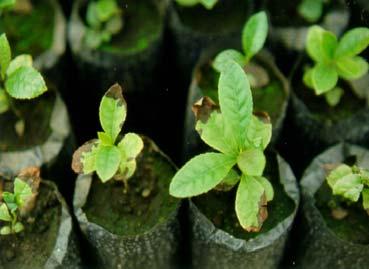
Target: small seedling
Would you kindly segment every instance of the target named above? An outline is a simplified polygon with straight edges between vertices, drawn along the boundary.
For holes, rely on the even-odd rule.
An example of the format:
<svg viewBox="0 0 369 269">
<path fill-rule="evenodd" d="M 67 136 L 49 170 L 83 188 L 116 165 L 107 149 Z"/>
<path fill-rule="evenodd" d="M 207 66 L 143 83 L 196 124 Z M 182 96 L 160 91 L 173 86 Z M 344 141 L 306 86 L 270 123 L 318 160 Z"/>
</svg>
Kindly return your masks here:
<svg viewBox="0 0 369 269">
<path fill-rule="evenodd" d="M 26 205 L 28 201 L 33 195 L 31 187 L 24 181 L 19 178 L 15 178 L 14 185 L 14 189 L 13 193 L 9 192 L 2 192 L 2 198 L 4 202 L 0 204 L 0 221 L 7 223 L 1 227 L 0 232 L 1 235 L 5 235 L 19 233 L 24 230 L 24 225 L 20 221 L 20 217 L 21 211 Z"/>
<path fill-rule="evenodd" d="M 176 2 L 180 5 L 185 7 L 189 7 L 194 6 L 198 4 L 202 4 L 206 9 L 210 10 L 217 4 L 219 0 L 176 0 Z"/>
<path fill-rule="evenodd" d="M 125 191 L 128 191 L 128 180 L 134 173 L 136 169 L 136 158 L 143 148 L 143 141 L 139 135 L 132 133 L 128 133 L 117 143 L 117 139 L 120 132 L 125 121 L 127 110 L 126 103 L 123 97 L 121 87 L 116 83 L 106 92 L 100 104 L 99 114 L 100 122 L 104 132 L 98 132 L 98 138 L 87 142 L 76 151 L 73 156 L 72 169 L 77 173 L 89 174 L 96 171 L 102 182 L 106 182 L 113 178 L 119 181 L 123 181 L 125 187 Z"/>
<path fill-rule="evenodd" d="M 217 55 L 213 63 L 213 68 L 219 72 L 221 72 L 225 67 L 230 60 L 234 61 L 242 67 L 246 66 L 249 63 L 253 56 L 257 54 L 263 47 L 267 37 L 268 31 L 268 20 L 265 12 L 259 12 L 250 17 L 250 18 L 245 24 L 242 33 L 242 43 L 243 53 L 233 49 L 228 49 L 221 52 Z"/>
<path fill-rule="evenodd" d="M 342 38 L 338 41 L 336 36 L 331 32 L 325 30 L 319 26 L 313 26 L 309 28 L 306 44 L 307 53 L 315 63 L 314 67 L 305 69 L 303 78 L 304 84 L 308 87 L 313 89 L 316 95 L 323 95 L 330 106 L 334 107 L 339 103 L 344 92 L 342 88 L 337 85 L 339 78 L 349 81 L 358 79 L 365 75 L 368 71 L 368 64 L 366 60 L 358 55 L 369 46 L 369 28 L 355 28 L 344 34 Z"/>
<path fill-rule="evenodd" d="M 20 126 L 24 126 L 24 119 L 20 112 L 16 107 L 13 99 L 21 100 L 28 99 L 33 99 L 41 95 L 48 90 L 42 75 L 33 67 L 33 61 L 31 56 L 24 54 L 16 56 L 13 60 L 11 56 L 11 49 L 5 33 L 0 36 L 0 74 L 1 78 L 0 87 L 0 114 L 7 112 L 10 108 L 20 120 L 16 124 L 16 128 L 18 135 L 22 135 L 24 127 L 18 127 Z"/>
<path fill-rule="evenodd" d="M 300 16 L 310 23 L 314 23 L 318 21 L 321 17 L 323 13 L 324 4 L 328 3 L 331 0 L 302 0 L 297 9 Z"/>
<path fill-rule="evenodd" d="M 86 15 L 86 19 L 88 26 L 86 30 L 85 37 L 85 42 L 87 46 L 93 49 L 100 47 L 102 43 L 107 43 L 111 40 L 112 36 L 120 32 L 123 27 L 123 11 L 119 7 L 116 0 L 98 0 L 96 1 L 90 1 L 88 5 Z"/>
<path fill-rule="evenodd" d="M 351 167 L 345 164 L 341 164 L 329 173 L 326 179 L 328 184 L 331 188 L 333 192 L 333 194 L 341 197 L 345 200 L 349 202 L 358 202 L 359 198 L 362 197 L 362 204 L 364 209 L 369 213 L 369 171 L 365 169 L 355 166 L 355 165 Z"/>
<path fill-rule="evenodd" d="M 266 203 L 272 200 L 274 194 L 272 185 L 266 178 L 262 176 L 266 163 L 264 151 L 270 141 L 272 129 L 271 125 L 253 114 L 253 105 L 252 96 L 248 79 L 242 68 L 235 61 L 228 61 L 221 72 L 218 86 L 220 110 L 216 109 L 215 105 L 209 98 L 205 98 L 195 105 L 194 110 L 197 120 L 196 128 L 202 140 L 220 153 L 213 152 L 201 154 L 195 157 L 188 162 L 176 173 L 170 185 L 170 195 L 181 198 L 196 196 L 207 192 L 213 189 L 228 190 L 238 184 L 235 206 L 238 219 L 242 227 L 248 231 L 259 231 L 264 221 L 267 217 Z"/>
</svg>

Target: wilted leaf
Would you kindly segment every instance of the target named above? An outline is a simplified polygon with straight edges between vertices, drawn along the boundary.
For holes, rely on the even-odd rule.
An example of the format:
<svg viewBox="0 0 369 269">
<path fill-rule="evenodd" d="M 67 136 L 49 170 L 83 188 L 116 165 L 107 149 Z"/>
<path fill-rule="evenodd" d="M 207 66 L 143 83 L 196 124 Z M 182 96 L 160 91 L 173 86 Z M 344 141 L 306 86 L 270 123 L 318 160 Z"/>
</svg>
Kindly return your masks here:
<svg viewBox="0 0 369 269">
<path fill-rule="evenodd" d="M 264 113 L 257 113 L 253 115 L 248 128 L 247 133 L 247 138 L 245 146 L 251 146 L 257 148 L 265 149 L 268 145 L 270 142 L 272 135 L 272 124 L 270 123 L 270 119 L 268 114 Z"/>
<path fill-rule="evenodd" d="M 82 163 L 87 161 L 83 161 L 83 158 L 89 158 L 83 155 L 91 152 L 93 148 L 96 148 L 98 140 L 96 139 L 94 139 L 87 142 L 80 147 L 74 152 L 72 162 L 72 170 L 76 173 L 85 173 L 84 170 L 87 167 Z M 93 171 L 95 170 L 94 168 Z"/>
</svg>

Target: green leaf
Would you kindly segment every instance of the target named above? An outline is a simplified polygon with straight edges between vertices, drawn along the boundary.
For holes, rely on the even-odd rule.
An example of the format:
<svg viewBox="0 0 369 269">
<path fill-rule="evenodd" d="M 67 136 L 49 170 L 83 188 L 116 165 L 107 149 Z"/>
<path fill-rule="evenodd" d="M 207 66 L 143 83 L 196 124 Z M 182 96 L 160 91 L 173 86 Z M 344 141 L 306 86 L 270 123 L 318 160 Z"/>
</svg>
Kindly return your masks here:
<svg viewBox="0 0 369 269">
<path fill-rule="evenodd" d="M 227 49 L 229 50 L 225 50 L 219 53 L 214 60 L 213 65 L 212 63 L 213 68 L 219 72 L 221 72 L 224 68 L 226 65 L 228 61 L 232 61 L 232 60 L 239 64 L 242 68 L 245 64 L 245 57 L 241 53 L 237 51 L 232 49 Z"/>
<path fill-rule="evenodd" d="M 263 206 L 265 202 L 265 192 L 264 188 L 253 176 L 248 176 L 242 175 L 239 186 L 236 195 L 236 213 L 239 221 L 242 227 L 247 231 L 259 231 L 262 224 L 265 218 L 263 210 L 264 210 Z"/>
<path fill-rule="evenodd" d="M 253 115 L 250 122 L 247 132 L 247 140 L 246 145 L 247 147 L 251 145 L 252 147 L 264 149 L 266 148 L 270 141 L 272 136 L 272 127 L 271 123 L 268 123 L 264 122 L 260 119 L 254 115 Z"/>
<path fill-rule="evenodd" d="M 22 208 L 25 202 L 32 194 L 32 188 L 24 181 L 18 178 L 15 178 L 14 185 L 14 193 L 16 202 L 19 208 Z"/>
<path fill-rule="evenodd" d="M 367 210 L 369 209 L 369 188 L 364 188 L 362 191 L 363 207 L 366 211 Z"/>
<path fill-rule="evenodd" d="M 104 183 L 112 178 L 116 173 L 119 167 L 119 165 L 121 161 L 121 155 L 119 150 L 118 147 L 114 146 L 109 146 L 101 145 L 96 153 L 96 171 L 99 177 L 103 183 Z"/>
<path fill-rule="evenodd" d="M 16 2 L 16 0 L 1 0 L 0 3 L 0 9 L 10 8 L 14 6 Z"/>
<path fill-rule="evenodd" d="M 14 71 L 8 78 L 5 83 L 5 87 L 10 96 L 16 99 L 32 99 L 37 97 L 47 91 L 47 88 L 44 79 L 38 71 L 32 67 L 26 66 L 22 66 Z"/>
<path fill-rule="evenodd" d="M 118 6 L 115 0 L 98 0 L 96 3 L 96 11 L 95 11 L 97 16 L 100 21 L 105 22 L 114 15 L 118 13 L 120 11 Z"/>
<path fill-rule="evenodd" d="M 218 1 L 219 0 L 200 0 L 200 1 L 206 9 L 210 10 L 211 9 L 215 6 Z"/>
<path fill-rule="evenodd" d="M 1 36 L 0 34 L 0 66 L 1 76 L 4 80 L 6 72 L 11 60 L 11 51 L 9 43 L 7 39 L 6 34 L 2 34 Z"/>
<path fill-rule="evenodd" d="M 99 151 L 99 147 L 96 145 L 92 147 L 90 151 L 82 153 L 81 164 L 82 162 L 82 169 L 84 174 L 89 174 L 95 171 L 96 171 L 96 162 L 97 152 Z"/>
<path fill-rule="evenodd" d="M 255 177 L 255 178 L 263 187 L 265 192 L 266 198 L 268 202 L 272 200 L 273 200 L 274 196 L 274 190 L 272 185 L 269 180 L 264 177 Z"/>
<path fill-rule="evenodd" d="M 199 134 L 202 140 L 211 147 L 225 154 L 230 155 L 236 155 L 236 153 L 229 143 L 227 143 L 226 138 L 224 122 L 222 114 L 214 110 L 210 115 L 206 122 L 204 123 L 200 120 L 197 121 L 195 128 Z"/>
<path fill-rule="evenodd" d="M 314 88 L 312 75 L 313 73 L 313 68 L 309 68 L 305 70 L 303 78 L 303 81 L 306 86 L 310 88 Z"/>
<path fill-rule="evenodd" d="M 339 42 L 338 46 L 335 52 L 335 59 L 351 57 L 355 56 L 359 54 L 368 47 L 369 43 L 369 28 L 359 27 L 361 28 L 355 28 L 351 30 L 344 34 L 344 35 Z"/>
<path fill-rule="evenodd" d="M 309 22 L 313 23 L 319 20 L 322 15 L 323 11 L 323 0 L 303 0 L 298 7 L 298 12 L 303 18 Z"/>
<path fill-rule="evenodd" d="M 344 78 L 346 80 L 353 80 L 358 79 L 365 75 L 368 71 L 368 65 L 367 61 L 363 58 L 358 56 L 354 57 L 344 58 L 341 58 L 336 61 L 337 71 L 340 77 Z"/>
<path fill-rule="evenodd" d="M 334 54 L 337 47 L 337 40 L 336 36 L 332 33 L 323 29 L 319 26 L 313 26 L 309 28 L 307 36 L 307 51 L 310 57 L 317 62 L 328 62 L 334 58 Z"/>
<path fill-rule="evenodd" d="M 21 222 L 17 222 L 14 226 L 13 228 L 15 233 L 19 233 L 23 231 L 24 229 L 24 227 L 22 223 Z"/>
<path fill-rule="evenodd" d="M 266 159 L 264 154 L 262 150 L 258 149 L 250 149 L 243 151 L 238 157 L 237 162 L 238 166 L 243 173 L 243 174 L 251 176 L 261 176 L 263 173 L 266 163 Z"/>
<path fill-rule="evenodd" d="M 345 164 L 341 164 L 333 170 L 331 171 L 327 177 L 327 182 L 329 186 L 333 189 L 334 186 L 338 180 L 352 173 L 352 171 L 351 167 Z"/>
<path fill-rule="evenodd" d="M 123 97 L 121 87 L 117 84 L 115 84 L 106 92 L 100 104 L 99 112 L 100 122 L 104 131 L 112 138 L 113 143 L 114 143 L 121 130 L 126 118 L 126 103 Z"/>
<path fill-rule="evenodd" d="M 6 94 L 5 90 L 4 90 L 0 88 L 0 114 L 1 114 L 9 110 L 10 106 L 9 100 Z"/>
<path fill-rule="evenodd" d="M 3 199 L 5 202 L 8 208 L 11 212 L 16 212 L 14 211 L 18 209 L 18 206 L 16 202 L 16 199 L 14 194 L 9 192 L 3 192 Z"/>
<path fill-rule="evenodd" d="M 5 203 L 2 203 L 0 206 L 0 220 L 10 222 L 12 221 L 12 218 L 8 209 L 8 208 Z"/>
<path fill-rule="evenodd" d="M 266 40 L 268 32 L 268 20 L 265 12 L 263 11 L 257 13 L 250 17 L 250 19 L 246 23 L 243 29 L 242 36 L 242 44 L 244 52 L 246 56 L 246 63 L 256 54 L 262 49 Z"/>
<path fill-rule="evenodd" d="M 120 15 L 116 15 L 107 21 L 105 28 L 105 30 L 111 34 L 116 34 L 120 32 L 123 27 L 123 23 L 122 19 Z"/>
<path fill-rule="evenodd" d="M 93 29 L 87 29 L 85 33 L 84 40 L 84 41 L 89 48 L 93 49 L 97 49 L 104 41 L 103 42 L 104 38 L 103 35 L 100 31 Z"/>
<path fill-rule="evenodd" d="M 123 154 L 122 154 L 122 158 L 126 159 L 127 160 L 131 160 L 135 159 L 142 150 L 144 146 L 142 138 L 138 135 L 133 133 L 127 133 L 118 145 L 118 147 Z"/>
<path fill-rule="evenodd" d="M 96 8 L 96 2 L 94 1 L 90 1 L 87 8 L 86 15 L 86 20 L 88 24 L 89 25 L 94 28 L 96 28 L 100 27 L 101 23 L 99 20 Z"/>
<path fill-rule="evenodd" d="M 179 5 L 187 7 L 193 6 L 199 3 L 200 0 L 175 0 Z"/>
<path fill-rule="evenodd" d="M 332 107 L 336 106 L 340 101 L 342 96 L 343 96 L 344 92 L 344 91 L 342 88 L 336 87 L 335 88 L 325 93 L 325 98 L 328 104 Z"/>
<path fill-rule="evenodd" d="M 360 194 L 363 188 L 363 185 L 361 181 L 360 175 L 356 174 L 349 174 L 337 180 L 334 185 L 332 189 L 333 189 L 333 194 L 335 195 L 339 195 L 351 201 L 356 202 L 357 202 L 360 196 Z"/>
<path fill-rule="evenodd" d="M 114 142 L 111 137 L 111 136 L 104 132 L 98 132 L 98 138 L 100 142 L 104 145 L 113 145 L 114 143 Z"/>
<path fill-rule="evenodd" d="M 33 63 L 32 56 L 23 54 L 14 58 L 10 63 L 6 71 L 6 75 L 9 77 L 10 76 L 19 68 L 23 66 L 30 67 L 32 67 Z"/>
<path fill-rule="evenodd" d="M 314 87 L 315 93 L 318 95 L 320 95 L 331 90 L 336 86 L 338 79 L 338 74 L 334 66 L 325 64 L 323 63 L 319 63 L 313 68 L 312 75 L 312 79 Z"/>
<path fill-rule="evenodd" d="M 0 231 L 0 235 L 8 235 L 12 233 L 11 227 L 9 226 L 5 226 L 1 228 Z"/>
<path fill-rule="evenodd" d="M 120 176 L 125 177 L 123 178 L 128 179 L 133 176 L 136 170 L 136 160 L 132 160 L 130 161 L 122 161 L 119 168 L 120 172 Z"/>
<path fill-rule="evenodd" d="M 170 193 L 172 196 L 180 198 L 196 196 L 207 192 L 219 184 L 227 175 L 236 162 L 235 158 L 230 157 L 221 153 L 204 153 L 193 158 L 182 167 L 175 175 L 170 185 Z"/>
<path fill-rule="evenodd" d="M 242 68 L 236 62 L 229 62 L 223 72 L 221 72 L 219 83 L 219 100 L 221 112 L 224 120 L 226 133 L 227 142 L 234 148 L 243 149 L 247 136 L 247 129 L 252 116 L 253 106 L 252 96 L 248 79 Z"/>
</svg>

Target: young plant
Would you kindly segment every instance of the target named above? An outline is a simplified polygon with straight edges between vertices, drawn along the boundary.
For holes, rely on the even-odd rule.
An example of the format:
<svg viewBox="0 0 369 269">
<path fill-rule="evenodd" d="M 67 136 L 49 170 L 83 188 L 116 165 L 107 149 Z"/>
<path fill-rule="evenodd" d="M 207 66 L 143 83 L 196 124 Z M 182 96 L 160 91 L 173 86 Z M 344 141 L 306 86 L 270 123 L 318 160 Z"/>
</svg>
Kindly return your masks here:
<svg viewBox="0 0 369 269">
<path fill-rule="evenodd" d="M 177 3 L 182 6 L 189 7 L 194 6 L 198 4 L 202 4 L 206 9 L 210 10 L 217 4 L 219 0 L 176 0 Z"/>
<path fill-rule="evenodd" d="M 358 55 L 369 46 L 369 28 L 356 28 L 351 30 L 344 34 L 342 38 L 338 41 L 336 36 L 331 32 L 325 30 L 319 26 L 313 26 L 309 28 L 306 44 L 307 53 L 315 63 L 314 67 L 305 69 L 303 78 L 304 84 L 308 87 L 313 89 L 316 95 L 323 95 L 330 106 L 334 107 L 339 103 L 343 94 L 343 89 L 337 86 L 339 78 L 350 81 L 358 79 L 365 75 L 368 71 L 368 64 L 366 60 Z"/>
<path fill-rule="evenodd" d="M 317 22 L 321 17 L 323 13 L 324 4 L 330 1 L 328 0 L 302 0 L 298 7 L 298 12 L 300 16 L 304 18 L 307 22 L 313 23 Z"/>
<path fill-rule="evenodd" d="M 126 103 L 123 97 L 121 87 L 116 83 L 106 92 L 100 104 L 99 113 L 100 122 L 104 132 L 98 132 L 98 138 L 87 142 L 76 151 L 73 156 L 72 169 L 77 173 L 89 174 L 95 171 L 103 183 L 113 179 L 124 182 L 125 191 L 128 191 L 128 180 L 134 173 L 136 169 L 136 158 L 143 148 L 143 141 L 139 135 L 132 133 L 128 133 L 117 143 L 117 138 L 120 133 L 126 118 L 127 110 Z"/>
<path fill-rule="evenodd" d="M 243 53 L 233 49 L 228 49 L 221 52 L 217 55 L 213 63 L 213 68 L 219 72 L 222 72 L 227 64 L 230 60 L 234 61 L 242 67 L 246 66 L 249 63 L 253 56 L 257 54 L 263 47 L 267 37 L 268 31 L 268 20 L 265 12 L 259 12 L 250 17 L 250 18 L 245 24 L 242 33 L 242 43 Z"/>
<path fill-rule="evenodd" d="M 22 100 L 36 98 L 48 90 L 42 75 L 33 67 L 33 61 L 30 55 L 23 54 L 12 59 L 11 54 L 11 49 L 5 33 L 0 36 L 0 78 L 1 76 L 0 85 L 0 114 L 6 112 L 10 109 L 16 114 L 19 120 L 16 125 L 16 130 L 19 135 L 23 135 L 24 121 L 22 116 L 15 106 L 13 99 Z"/>
<path fill-rule="evenodd" d="M 242 68 L 235 61 L 228 61 L 221 72 L 218 86 L 220 110 L 216 109 L 215 104 L 208 98 L 204 98 L 193 108 L 197 119 L 196 128 L 202 140 L 217 152 L 206 153 L 198 155 L 185 164 L 175 175 L 170 185 L 170 194 L 175 197 L 183 198 L 196 196 L 207 192 L 215 188 L 221 190 L 228 190 L 238 184 L 235 204 L 236 214 L 241 225 L 245 230 L 254 232 L 259 231 L 264 221 L 267 217 L 267 202 L 272 200 L 274 194 L 272 185 L 266 178 L 262 176 L 266 163 L 264 151 L 270 141 L 272 129 L 271 124 L 253 115 L 253 105 L 252 96 L 248 79 Z"/>
<path fill-rule="evenodd" d="M 86 15 L 86 19 L 88 26 L 85 35 L 85 42 L 89 48 L 95 49 L 101 46 L 101 44 L 109 42 L 111 40 L 112 36 L 120 32 L 123 27 L 123 11 L 119 7 L 116 0 L 99 0 L 95 1 L 90 1 L 88 5 Z"/>
<path fill-rule="evenodd" d="M 0 203 L 0 221 L 7 223 L 1 227 L 0 231 L 0 235 L 5 235 L 19 233 L 24 230 L 24 225 L 20 221 L 21 210 L 25 207 L 30 199 L 33 195 L 32 188 L 24 181 L 17 177 L 14 182 L 14 189 L 13 193 L 9 192 L 2 192 L 2 199 L 4 202 Z"/>
<path fill-rule="evenodd" d="M 369 171 L 356 166 L 355 165 L 351 167 L 345 164 L 341 164 L 329 173 L 326 179 L 328 184 L 331 188 L 334 195 L 337 195 L 341 197 L 345 200 L 351 202 L 358 202 L 361 195 L 362 199 L 362 204 L 364 209 L 369 213 Z"/>
</svg>

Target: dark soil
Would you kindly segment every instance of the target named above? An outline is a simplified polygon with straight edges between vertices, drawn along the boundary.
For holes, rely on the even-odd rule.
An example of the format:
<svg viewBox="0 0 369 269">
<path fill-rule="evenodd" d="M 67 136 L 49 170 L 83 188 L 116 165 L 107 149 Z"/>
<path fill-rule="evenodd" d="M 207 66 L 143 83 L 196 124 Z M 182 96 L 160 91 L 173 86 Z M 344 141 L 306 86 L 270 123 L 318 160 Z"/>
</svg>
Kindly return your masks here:
<svg viewBox="0 0 369 269">
<path fill-rule="evenodd" d="M 263 175 L 270 180 L 274 189 L 274 199 L 268 203 L 268 217 L 264 223 L 259 233 L 249 233 L 242 229 L 237 218 L 235 211 L 235 196 L 238 185 L 228 192 L 210 191 L 209 193 L 202 195 L 193 199 L 193 201 L 202 213 L 219 229 L 223 230 L 236 237 L 236 238 L 248 240 L 268 231 L 272 229 L 290 215 L 291 215 L 294 209 L 294 202 L 288 197 L 279 181 L 276 159 L 269 158 L 267 166 Z"/>
<path fill-rule="evenodd" d="M 5 269 L 42 268 L 52 252 L 57 238 L 61 212 L 61 207 L 54 190 L 50 187 L 41 183 L 37 199 L 36 206 L 28 218 L 21 221 L 25 227 L 24 231 L 16 235 L 0 236 L 0 247 L 3 251 L 0 257 L 0 267 Z"/>
<path fill-rule="evenodd" d="M 169 184 L 176 171 L 174 167 L 162 155 L 155 151 L 146 143 L 145 147 L 137 160 L 137 169 L 135 175 L 129 179 L 129 191 L 125 194 L 122 182 L 112 180 L 104 184 L 97 178 L 94 178 L 84 210 L 89 220 L 103 227 L 112 233 L 125 236 L 141 234 L 146 232 L 158 224 L 165 222 L 178 206 L 179 201 L 169 196 Z"/>
<path fill-rule="evenodd" d="M 15 131 L 15 125 L 18 120 L 18 118 L 11 109 L 4 114 L 0 114 L 0 124 L 1 128 L 0 135 L 0 151 L 9 151 L 24 150 L 38 145 L 42 145 L 48 138 L 51 132 L 50 123 L 56 97 L 55 93 L 50 88 L 49 91 L 37 98 L 32 100 L 18 101 L 14 103 L 17 110 L 19 110 L 25 122 L 25 132 L 20 138 Z"/>
<path fill-rule="evenodd" d="M 31 54 L 34 58 L 50 48 L 53 40 L 54 22 L 54 9 L 48 0 L 32 0 L 33 8 L 31 14 L 17 14 L 13 12 L 7 12 L 2 15 L 0 22 L 0 33 L 4 32 L 6 33 L 12 48 L 13 55 L 26 54 Z"/>
</svg>

